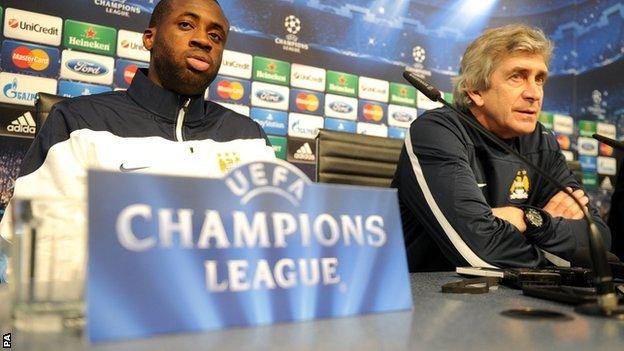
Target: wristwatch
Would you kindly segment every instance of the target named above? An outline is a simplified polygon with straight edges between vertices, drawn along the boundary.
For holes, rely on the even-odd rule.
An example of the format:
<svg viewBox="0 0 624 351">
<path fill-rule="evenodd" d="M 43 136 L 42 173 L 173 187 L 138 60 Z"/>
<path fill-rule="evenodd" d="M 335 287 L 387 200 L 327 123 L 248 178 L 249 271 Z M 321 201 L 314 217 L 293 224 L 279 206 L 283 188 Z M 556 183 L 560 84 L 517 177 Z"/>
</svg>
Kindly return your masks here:
<svg viewBox="0 0 624 351">
<path fill-rule="evenodd" d="M 524 219 L 528 230 L 537 229 L 541 228 L 544 224 L 544 218 L 541 212 L 534 208 L 528 207 L 524 207 Z"/>
</svg>

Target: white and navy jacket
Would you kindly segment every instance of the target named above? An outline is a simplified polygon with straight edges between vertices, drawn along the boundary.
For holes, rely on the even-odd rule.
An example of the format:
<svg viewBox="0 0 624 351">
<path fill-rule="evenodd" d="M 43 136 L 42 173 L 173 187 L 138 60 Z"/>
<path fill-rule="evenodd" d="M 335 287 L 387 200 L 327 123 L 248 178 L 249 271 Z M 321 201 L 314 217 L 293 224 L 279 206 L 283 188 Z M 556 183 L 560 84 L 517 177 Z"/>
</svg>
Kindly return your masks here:
<svg viewBox="0 0 624 351">
<path fill-rule="evenodd" d="M 515 157 L 499 148 L 461 121 L 455 112 L 445 107 L 426 112 L 411 124 L 394 178 L 392 186 L 398 188 L 401 214 L 410 271 L 454 269 L 455 266 L 504 267 L 535 267 L 546 263 L 546 259 L 557 261 L 558 258 L 569 261 L 577 249 L 588 246 L 585 221 L 552 218 L 542 211 L 547 220 L 540 229 L 527 231 L 523 235 L 511 224 L 494 216 L 490 208 L 508 206 L 534 206 L 542 209 L 558 190 Z M 508 144 L 567 186 L 574 188 L 581 187 L 568 167 L 554 136 L 539 123 L 533 133 L 508 140 Z M 603 236 L 606 246 L 610 247 L 611 238 L 609 230 L 595 208 L 590 205 L 590 212 Z"/>
<path fill-rule="evenodd" d="M 231 166 L 248 161 L 274 159 L 274 152 L 260 126 L 253 120 L 200 97 L 187 98 L 157 86 L 148 79 L 146 70 L 139 70 L 128 90 L 81 97 L 65 100 L 55 105 L 24 159 L 15 188 L 15 196 L 26 197 L 39 196 L 83 198 L 84 194 L 87 169 L 96 169 L 207 177 L 222 176 Z"/>
<path fill-rule="evenodd" d="M 87 170 L 94 169 L 122 172 L 138 172 L 200 177 L 220 177 L 239 163 L 275 159 L 275 154 L 265 134 L 259 125 L 251 119 L 211 102 L 204 101 L 203 97 L 187 98 L 157 86 L 148 79 L 146 70 L 139 70 L 128 90 L 67 99 L 55 105 L 22 162 L 20 174 L 15 183 L 14 197 L 33 199 L 31 210 L 46 218 L 38 235 L 38 247 L 37 280 L 75 282 L 84 279 L 86 240 L 84 231 Z M 10 210 L 0 224 L 0 235 L 11 238 Z M 62 206 L 48 201 L 70 200 Z M 0 283 L 3 274 L 0 270 Z"/>
</svg>

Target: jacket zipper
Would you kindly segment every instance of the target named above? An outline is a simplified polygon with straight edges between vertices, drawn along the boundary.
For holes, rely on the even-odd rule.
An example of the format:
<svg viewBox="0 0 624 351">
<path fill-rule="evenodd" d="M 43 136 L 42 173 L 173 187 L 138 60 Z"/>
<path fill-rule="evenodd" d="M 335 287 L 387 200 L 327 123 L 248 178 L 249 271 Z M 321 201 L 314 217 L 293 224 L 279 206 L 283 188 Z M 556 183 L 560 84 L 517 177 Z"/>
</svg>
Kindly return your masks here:
<svg viewBox="0 0 624 351">
<path fill-rule="evenodd" d="M 188 98 L 180 109 L 178 113 L 176 124 L 175 132 L 176 136 L 176 141 L 184 141 L 182 132 L 184 121 L 185 116 L 188 110 L 188 106 L 190 102 L 190 98 Z"/>
</svg>

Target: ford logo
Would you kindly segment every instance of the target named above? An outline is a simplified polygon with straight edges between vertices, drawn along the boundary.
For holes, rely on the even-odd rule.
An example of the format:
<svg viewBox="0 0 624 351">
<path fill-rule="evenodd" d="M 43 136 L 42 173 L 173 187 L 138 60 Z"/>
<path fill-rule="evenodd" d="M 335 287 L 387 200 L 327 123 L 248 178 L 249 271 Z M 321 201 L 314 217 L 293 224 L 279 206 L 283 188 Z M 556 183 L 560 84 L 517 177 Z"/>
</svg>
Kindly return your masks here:
<svg viewBox="0 0 624 351">
<path fill-rule="evenodd" d="M 394 119 L 400 122 L 408 122 L 412 119 L 412 115 L 408 114 L 410 113 L 400 112 L 394 112 L 392 116 Z"/>
<path fill-rule="evenodd" d="M 269 90 L 260 90 L 256 92 L 256 96 L 260 99 L 266 102 L 277 103 L 284 101 L 284 96 L 281 94 L 275 91 Z"/>
<path fill-rule="evenodd" d="M 67 67 L 75 72 L 87 75 L 94 76 L 102 76 L 108 73 L 108 69 L 104 65 L 94 61 L 86 59 L 72 59 L 74 60 L 69 60 L 66 64 Z"/>
<path fill-rule="evenodd" d="M 353 109 L 349 104 L 342 102 L 336 101 L 329 103 L 329 107 L 333 110 L 340 113 L 349 113 L 353 111 Z"/>
<path fill-rule="evenodd" d="M 582 149 L 586 151 L 593 151 L 595 149 L 595 145 L 592 143 L 582 143 L 581 146 Z"/>
</svg>

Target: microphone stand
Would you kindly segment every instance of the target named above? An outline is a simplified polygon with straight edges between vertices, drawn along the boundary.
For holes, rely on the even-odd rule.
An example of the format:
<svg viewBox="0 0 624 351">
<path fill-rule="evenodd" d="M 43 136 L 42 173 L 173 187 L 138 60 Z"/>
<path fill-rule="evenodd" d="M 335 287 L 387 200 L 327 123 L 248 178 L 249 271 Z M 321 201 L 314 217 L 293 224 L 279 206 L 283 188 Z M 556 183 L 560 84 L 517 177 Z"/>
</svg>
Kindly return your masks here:
<svg viewBox="0 0 624 351">
<path fill-rule="evenodd" d="M 574 310 L 580 313 L 589 315 L 610 317 L 624 319 L 624 308 L 618 306 L 618 297 L 616 293 L 610 268 L 608 264 L 604 242 L 587 208 L 583 211 L 584 218 L 588 225 L 588 236 L 597 296 L 597 302 L 579 306 Z M 546 179 L 557 188 L 569 195 L 581 209 L 585 208 L 576 197 L 561 183 L 521 154 L 506 144 L 497 136 L 488 130 L 475 119 L 461 111 L 441 97 L 440 91 L 413 72 L 405 71 L 402 76 L 412 85 L 432 101 L 441 103 L 458 114 L 461 119 L 489 140 L 507 152 L 517 157 L 538 174 Z"/>
</svg>

